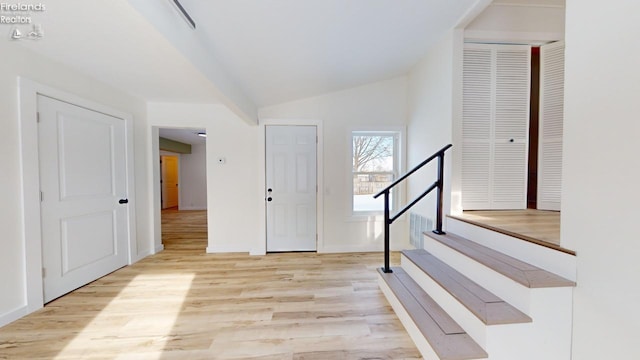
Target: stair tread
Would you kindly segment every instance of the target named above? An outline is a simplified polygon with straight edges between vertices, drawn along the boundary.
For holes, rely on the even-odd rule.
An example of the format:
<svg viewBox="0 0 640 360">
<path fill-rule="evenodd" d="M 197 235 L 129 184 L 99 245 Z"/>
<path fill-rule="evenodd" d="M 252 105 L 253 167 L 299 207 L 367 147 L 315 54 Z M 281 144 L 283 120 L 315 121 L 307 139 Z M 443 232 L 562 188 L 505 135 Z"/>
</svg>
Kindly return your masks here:
<svg viewBox="0 0 640 360">
<path fill-rule="evenodd" d="M 497 251 L 454 234 L 450 233 L 440 235 L 428 232 L 424 234 L 441 243 L 492 269 L 497 272 L 529 288 L 566 287 L 571 287 L 575 286 L 575 282 L 567 279 Z"/>
<path fill-rule="evenodd" d="M 523 323 L 532 322 L 531 318 L 503 300 L 443 262 L 425 250 L 403 250 L 402 254 L 424 272 L 474 314 L 485 324 L 490 325 Z"/>
<path fill-rule="evenodd" d="M 392 291 L 441 360 L 461 360 L 487 358 L 487 354 L 434 300 L 401 268 L 392 268 L 393 273 L 385 273 L 379 268 L 380 275 Z"/>
</svg>

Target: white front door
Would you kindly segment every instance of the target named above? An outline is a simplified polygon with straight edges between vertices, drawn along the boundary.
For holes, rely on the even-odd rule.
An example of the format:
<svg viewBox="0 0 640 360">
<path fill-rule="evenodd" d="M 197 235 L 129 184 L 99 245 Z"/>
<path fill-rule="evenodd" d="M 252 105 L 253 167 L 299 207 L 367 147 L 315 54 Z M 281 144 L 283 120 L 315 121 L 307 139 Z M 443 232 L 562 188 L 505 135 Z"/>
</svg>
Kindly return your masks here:
<svg viewBox="0 0 640 360">
<path fill-rule="evenodd" d="M 317 139 L 315 126 L 266 126 L 266 187 L 265 191 L 267 222 L 267 252 L 294 251 L 316 251 L 316 202 L 317 190 L 316 147 Z"/>
<path fill-rule="evenodd" d="M 125 121 L 120 119 L 44 96 L 38 96 L 39 128 L 39 159 L 41 191 L 41 210 L 44 288 L 44 301 L 48 302 L 128 264 L 128 218 L 126 180 Z"/>
</svg>

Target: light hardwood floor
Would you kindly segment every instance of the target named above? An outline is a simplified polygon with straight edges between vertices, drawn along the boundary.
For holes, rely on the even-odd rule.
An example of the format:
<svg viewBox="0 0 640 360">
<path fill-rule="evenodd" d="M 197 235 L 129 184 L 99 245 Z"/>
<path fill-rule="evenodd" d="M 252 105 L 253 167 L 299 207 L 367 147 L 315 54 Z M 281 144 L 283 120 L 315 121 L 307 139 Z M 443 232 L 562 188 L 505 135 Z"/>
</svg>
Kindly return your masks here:
<svg viewBox="0 0 640 360">
<path fill-rule="evenodd" d="M 323 255 L 300 253 L 249 256 L 245 254 L 206 255 L 206 212 L 167 212 L 163 214 L 164 251 L 113 273 L 50 303 L 45 308 L 0 329 L 0 359 L 313 359 L 419 359 L 420 355 L 378 288 L 375 268 L 381 265 L 382 254 L 331 254 Z M 399 262 L 398 254 L 394 254 L 393 263 Z"/>
<path fill-rule="evenodd" d="M 576 253 L 561 246 L 560 235 L 560 212 L 539 210 L 525 209 L 527 210 L 501 210 L 483 211 L 485 210 L 464 211 L 461 215 L 449 216 L 481 226 L 534 243 L 572 254 Z"/>
</svg>

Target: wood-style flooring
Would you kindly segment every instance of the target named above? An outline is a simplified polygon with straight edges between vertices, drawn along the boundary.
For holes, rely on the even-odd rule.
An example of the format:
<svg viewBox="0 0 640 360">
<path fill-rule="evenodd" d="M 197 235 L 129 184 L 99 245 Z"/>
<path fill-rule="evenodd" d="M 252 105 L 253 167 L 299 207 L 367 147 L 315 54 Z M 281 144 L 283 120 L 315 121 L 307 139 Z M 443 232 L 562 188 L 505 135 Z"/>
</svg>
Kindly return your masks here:
<svg viewBox="0 0 640 360">
<path fill-rule="evenodd" d="M 573 251 L 563 248 L 560 241 L 560 212 L 528 209 L 526 210 L 501 210 L 483 211 L 485 210 L 464 211 L 461 215 L 449 216 L 496 231 L 544 246 L 556 249 L 565 252 L 575 254 Z"/>
<path fill-rule="evenodd" d="M 296 253 L 253 256 L 242 254 L 206 254 L 206 212 L 188 212 L 165 211 L 163 215 L 163 240 L 165 251 L 117 271 L 50 303 L 40 310 L 0 329 L 0 359 L 314 359 L 419 359 L 420 355 L 377 286 L 376 269 L 382 263 L 382 254 L 325 254 Z M 392 262 L 398 264 L 400 254 L 393 254 Z"/>
</svg>

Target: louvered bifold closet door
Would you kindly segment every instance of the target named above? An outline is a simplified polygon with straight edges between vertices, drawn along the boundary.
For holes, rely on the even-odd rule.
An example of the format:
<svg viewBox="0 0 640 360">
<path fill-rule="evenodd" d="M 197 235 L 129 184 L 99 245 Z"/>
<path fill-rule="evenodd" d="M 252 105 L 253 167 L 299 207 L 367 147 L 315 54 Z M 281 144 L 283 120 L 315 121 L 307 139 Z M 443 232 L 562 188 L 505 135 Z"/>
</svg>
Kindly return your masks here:
<svg viewBox="0 0 640 360">
<path fill-rule="evenodd" d="M 528 137 L 531 61 L 530 48 L 526 46 L 475 44 L 467 44 L 464 51 L 463 74 L 463 107 L 462 202 L 464 210 L 485 209 L 524 209 L 526 205 Z"/>
<path fill-rule="evenodd" d="M 493 172 L 494 170 L 492 209 L 525 209 L 527 193 L 528 135 L 530 105 L 531 53 L 529 46 L 498 46 L 496 50 L 496 71 L 494 145 L 494 151 Z"/>
<path fill-rule="evenodd" d="M 470 45 L 464 49 L 463 78 L 463 119 L 462 134 L 463 138 L 462 151 L 462 197 L 464 209 L 486 209 L 490 207 L 491 174 L 488 170 L 491 166 L 491 157 L 492 107 L 493 97 L 492 93 L 494 77 L 494 63 L 493 50 L 489 48 Z"/>
<path fill-rule="evenodd" d="M 537 201 L 537 209 L 548 210 L 560 210 L 561 202 L 562 154 L 564 91 L 564 41 L 541 46 L 541 69 L 539 137 L 538 178 Z"/>
</svg>

